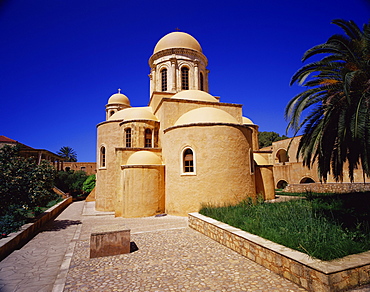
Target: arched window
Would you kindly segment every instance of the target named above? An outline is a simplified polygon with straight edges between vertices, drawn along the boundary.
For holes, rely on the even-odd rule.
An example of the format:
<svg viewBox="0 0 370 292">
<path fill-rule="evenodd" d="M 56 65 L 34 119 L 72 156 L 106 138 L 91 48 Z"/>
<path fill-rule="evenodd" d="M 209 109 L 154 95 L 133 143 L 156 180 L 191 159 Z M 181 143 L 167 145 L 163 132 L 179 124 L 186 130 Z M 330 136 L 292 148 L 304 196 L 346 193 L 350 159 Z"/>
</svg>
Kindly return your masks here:
<svg viewBox="0 0 370 292">
<path fill-rule="evenodd" d="M 186 173 L 193 173 L 194 171 L 194 162 L 193 151 L 189 148 L 187 148 L 183 153 L 183 172 Z"/>
<path fill-rule="evenodd" d="M 253 152 L 250 148 L 249 150 L 250 162 L 250 173 L 253 174 L 254 174 L 255 170 L 255 164 Z"/>
<path fill-rule="evenodd" d="M 105 168 L 106 166 L 106 150 L 104 146 L 101 146 L 100 151 L 100 167 Z"/>
<path fill-rule="evenodd" d="M 204 74 L 200 73 L 200 90 L 203 91 L 204 91 L 204 80 L 203 75 Z"/>
<path fill-rule="evenodd" d="M 286 150 L 284 149 L 279 149 L 277 153 L 276 154 L 276 162 L 281 163 L 289 162 L 289 157 Z"/>
<path fill-rule="evenodd" d="M 113 110 L 111 111 L 110 112 L 110 116 L 111 116 L 116 112 Z"/>
<path fill-rule="evenodd" d="M 184 90 L 189 90 L 189 69 L 186 67 L 182 67 L 181 70 L 181 89 Z"/>
<path fill-rule="evenodd" d="M 129 148 L 132 147 L 132 139 L 131 128 L 127 128 L 126 130 L 125 128 L 125 147 Z"/>
<path fill-rule="evenodd" d="M 152 131 L 150 129 L 146 129 L 145 132 L 145 147 L 147 148 L 151 148 L 152 146 Z"/>
<path fill-rule="evenodd" d="M 163 69 L 161 72 L 161 90 L 163 91 L 167 91 L 167 69 Z"/>
</svg>

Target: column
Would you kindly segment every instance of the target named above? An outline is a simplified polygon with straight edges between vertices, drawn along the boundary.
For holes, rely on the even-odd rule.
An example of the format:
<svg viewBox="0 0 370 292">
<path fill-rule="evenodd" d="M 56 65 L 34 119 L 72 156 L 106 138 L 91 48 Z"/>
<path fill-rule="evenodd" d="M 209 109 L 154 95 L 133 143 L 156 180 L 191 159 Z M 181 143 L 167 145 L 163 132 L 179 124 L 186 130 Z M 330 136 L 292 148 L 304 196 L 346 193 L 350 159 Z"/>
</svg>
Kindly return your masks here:
<svg viewBox="0 0 370 292">
<path fill-rule="evenodd" d="M 156 70 L 154 66 L 151 70 L 151 74 L 149 74 L 150 82 L 150 90 L 151 94 L 155 91 L 157 91 L 156 84 Z"/>
<path fill-rule="evenodd" d="M 204 80 L 204 88 L 206 92 L 209 92 L 208 77 L 208 73 L 209 75 L 210 70 L 207 69 L 206 72 Z"/>
<path fill-rule="evenodd" d="M 194 60 L 194 75 L 193 88 L 189 88 L 192 89 L 198 90 L 200 89 L 199 86 L 199 69 L 198 64 L 199 66 L 199 62 L 196 58 L 196 60 Z"/>
<path fill-rule="evenodd" d="M 40 165 L 42 158 L 42 153 L 40 150 L 38 153 L 38 160 L 37 165 Z"/>
<path fill-rule="evenodd" d="M 176 57 L 175 59 L 174 57 L 170 59 L 171 63 L 171 77 L 172 79 L 171 92 L 177 92 L 176 83 L 177 83 L 176 80 Z"/>
</svg>

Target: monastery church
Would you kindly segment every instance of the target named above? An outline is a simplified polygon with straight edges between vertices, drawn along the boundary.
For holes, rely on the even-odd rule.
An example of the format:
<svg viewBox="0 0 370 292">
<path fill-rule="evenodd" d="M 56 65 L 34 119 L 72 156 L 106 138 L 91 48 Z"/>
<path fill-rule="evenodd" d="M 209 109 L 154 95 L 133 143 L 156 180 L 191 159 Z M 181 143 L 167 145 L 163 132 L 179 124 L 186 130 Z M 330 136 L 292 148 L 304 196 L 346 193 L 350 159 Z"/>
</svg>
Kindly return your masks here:
<svg viewBox="0 0 370 292">
<path fill-rule="evenodd" d="M 147 107 L 131 107 L 129 98 L 120 92 L 114 94 L 110 97 L 106 106 L 106 120 L 97 125 L 97 162 L 96 209 L 102 211 L 114 211 L 117 217 L 142 217 L 165 213 L 173 215 L 185 216 L 190 212 L 197 212 L 203 204 L 235 204 L 249 197 L 256 198 L 259 194 L 266 200 L 274 198 L 273 164 L 271 151 L 260 151 L 258 147 L 258 127 L 249 119 L 242 116 L 242 104 L 221 103 L 220 98 L 208 94 L 208 79 L 207 60 L 198 41 L 187 33 L 176 31 L 166 35 L 159 40 L 149 60 L 150 72 L 150 99 Z"/>
</svg>

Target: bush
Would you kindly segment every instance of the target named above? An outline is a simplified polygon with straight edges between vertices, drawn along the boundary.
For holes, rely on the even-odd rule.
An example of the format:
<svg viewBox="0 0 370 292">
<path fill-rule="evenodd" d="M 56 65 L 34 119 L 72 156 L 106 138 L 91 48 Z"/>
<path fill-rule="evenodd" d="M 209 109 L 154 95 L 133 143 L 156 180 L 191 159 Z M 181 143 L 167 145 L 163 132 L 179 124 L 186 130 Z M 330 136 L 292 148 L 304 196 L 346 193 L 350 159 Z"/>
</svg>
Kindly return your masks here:
<svg viewBox="0 0 370 292">
<path fill-rule="evenodd" d="M 0 148 L 0 196 L 2 204 L 0 204 L 0 216 L 9 212 L 8 208 L 13 205 L 20 207 L 32 208 L 40 205 L 44 205 L 56 196 L 52 190 L 54 183 L 55 170 L 48 162 L 42 161 L 38 166 L 35 162 L 33 158 L 24 158 L 19 155 L 19 148 L 6 145 Z"/>
<path fill-rule="evenodd" d="M 1 237 L 4 237 L 10 233 L 13 232 L 17 231 L 22 225 L 26 223 L 26 209 L 20 208 L 18 206 L 12 205 L 7 207 L 7 209 L 0 218 L 0 229 Z"/>
<path fill-rule="evenodd" d="M 89 175 L 83 184 L 82 190 L 86 193 L 88 194 L 94 189 L 96 182 L 96 176 L 94 175 L 90 175 L 90 177 Z"/>
<path fill-rule="evenodd" d="M 61 190 L 66 193 L 70 193 L 71 195 L 76 196 L 84 191 L 83 190 L 83 184 L 87 178 L 87 174 L 83 171 L 79 171 L 67 170 L 65 171 L 59 171 L 56 176 L 55 183 L 56 187 L 57 187 Z"/>
<path fill-rule="evenodd" d="M 44 206 L 50 201 L 59 197 L 52 190 L 54 183 L 55 169 L 46 161 L 42 161 L 38 166 L 33 158 L 24 158 L 19 155 L 19 147 L 6 145 L 0 148 L 0 197 L 1 201 L 0 208 L 0 234 L 7 233 L 12 231 L 16 231 L 18 227 L 24 224 L 28 212 L 32 211 L 40 206 Z"/>
</svg>

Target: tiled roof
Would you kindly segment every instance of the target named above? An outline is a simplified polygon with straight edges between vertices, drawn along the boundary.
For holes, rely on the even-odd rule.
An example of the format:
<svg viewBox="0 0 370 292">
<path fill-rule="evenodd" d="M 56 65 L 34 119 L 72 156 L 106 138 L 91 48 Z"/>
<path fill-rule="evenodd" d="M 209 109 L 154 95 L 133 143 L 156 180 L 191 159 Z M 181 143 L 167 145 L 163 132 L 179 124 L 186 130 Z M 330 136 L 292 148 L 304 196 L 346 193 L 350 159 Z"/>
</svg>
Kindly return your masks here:
<svg viewBox="0 0 370 292">
<path fill-rule="evenodd" d="M 0 142 L 11 143 L 17 143 L 17 141 L 2 135 L 0 135 Z"/>
</svg>

